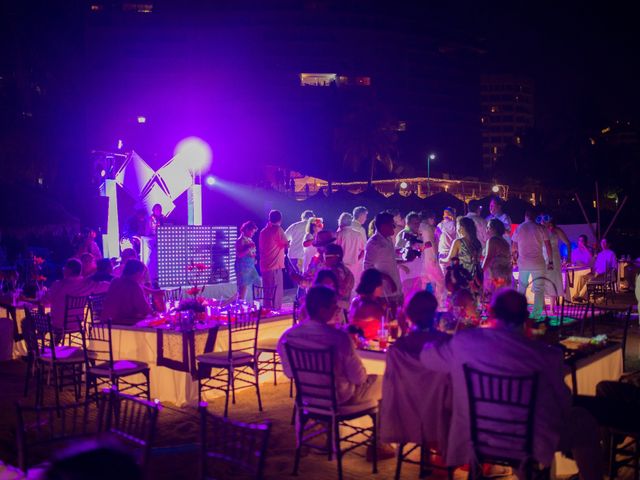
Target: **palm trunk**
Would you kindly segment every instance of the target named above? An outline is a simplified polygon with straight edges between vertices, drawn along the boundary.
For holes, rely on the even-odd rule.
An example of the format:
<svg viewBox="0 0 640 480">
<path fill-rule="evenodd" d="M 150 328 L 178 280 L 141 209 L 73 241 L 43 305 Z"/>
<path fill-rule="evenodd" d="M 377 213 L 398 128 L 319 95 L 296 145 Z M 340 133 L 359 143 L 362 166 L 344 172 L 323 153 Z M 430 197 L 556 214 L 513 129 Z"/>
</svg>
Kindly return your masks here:
<svg viewBox="0 0 640 480">
<path fill-rule="evenodd" d="M 368 184 L 369 189 L 370 188 L 372 188 L 373 184 L 372 185 L 374 174 L 375 162 L 375 158 L 373 157 L 371 157 L 370 172 L 370 176 Z"/>
</svg>

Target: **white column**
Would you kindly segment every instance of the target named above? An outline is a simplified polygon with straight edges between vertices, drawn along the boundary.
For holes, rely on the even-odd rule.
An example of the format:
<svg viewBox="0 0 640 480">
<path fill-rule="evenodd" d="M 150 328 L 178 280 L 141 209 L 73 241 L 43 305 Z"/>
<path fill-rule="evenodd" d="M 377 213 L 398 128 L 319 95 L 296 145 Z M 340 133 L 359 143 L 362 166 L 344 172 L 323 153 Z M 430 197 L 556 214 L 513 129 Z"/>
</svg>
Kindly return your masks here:
<svg viewBox="0 0 640 480">
<path fill-rule="evenodd" d="M 100 192 L 102 196 L 108 197 L 108 207 L 107 230 L 106 234 L 103 234 L 103 256 L 106 258 L 119 257 L 120 253 L 119 246 L 119 227 L 118 214 L 117 191 L 117 183 L 115 179 L 105 179 Z"/>
<path fill-rule="evenodd" d="M 202 225 L 202 189 L 201 185 L 194 182 L 188 189 L 188 225 Z"/>
</svg>

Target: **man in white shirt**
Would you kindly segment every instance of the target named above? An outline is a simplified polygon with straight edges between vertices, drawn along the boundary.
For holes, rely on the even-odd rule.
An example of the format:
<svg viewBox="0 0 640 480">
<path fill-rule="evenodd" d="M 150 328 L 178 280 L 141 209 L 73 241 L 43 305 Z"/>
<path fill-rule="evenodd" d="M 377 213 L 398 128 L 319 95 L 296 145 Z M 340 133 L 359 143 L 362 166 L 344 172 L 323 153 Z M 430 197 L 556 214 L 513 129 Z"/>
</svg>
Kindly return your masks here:
<svg viewBox="0 0 640 480">
<path fill-rule="evenodd" d="M 584 480 L 602 480 L 604 471 L 596 420 L 585 410 L 571 406 L 571 394 L 564 382 L 563 352 L 543 342 L 528 339 L 524 334 L 524 324 L 528 317 L 527 302 L 523 295 L 511 290 L 506 290 L 496 296 L 491 304 L 491 313 L 496 321 L 495 328 L 469 329 L 459 332 L 448 342 L 424 345 L 420 359 L 426 369 L 451 374 L 453 407 L 446 459 L 446 465 L 460 465 L 468 462 L 474 457 L 470 435 L 469 401 L 463 365 L 494 374 L 512 376 L 538 374 L 538 383 L 534 419 L 534 433 L 533 458 L 544 465 L 551 465 L 555 451 L 571 450 L 580 471 L 580 478 Z M 492 406 L 487 404 L 484 410 L 490 415 Z"/>
<path fill-rule="evenodd" d="M 401 304 L 402 296 L 401 284 L 393 239 L 395 225 L 393 215 L 387 212 L 382 212 L 376 215 L 375 220 L 376 233 L 368 240 L 365 248 L 364 263 L 364 270 L 374 268 L 390 276 L 394 283 L 395 287 L 395 292 L 385 292 L 387 300 Z"/>
<path fill-rule="evenodd" d="M 591 267 L 593 262 L 593 255 L 591 247 L 588 244 L 588 237 L 582 233 L 578 238 L 577 244 L 577 248 L 572 250 L 571 255 L 571 261 L 574 265 L 579 266 L 586 266 Z"/>
<path fill-rule="evenodd" d="M 381 397 L 381 391 L 382 383 L 377 375 L 367 375 L 366 371 L 359 356 L 356 352 L 352 341 L 346 332 L 326 324 L 332 320 L 338 308 L 336 295 L 334 291 L 324 286 L 315 286 L 310 288 L 305 297 L 305 307 L 309 318 L 285 331 L 279 340 L 277 349 L 281 359 L 285 375 L 290 378 L 294 378 L 288 357 L 286 353 L 285 343 L 300 348 L 309 348 L 313 349 L 333 347 L 335 365 L 334 372 L 338 403 L 342 405 L 369 403 L 376 406 Z"/>
<path fill-rule="evenodd" d="M 66 300 L 67 296 L 83 297 L 100 291 L 104 291 L 104 285 L 100 282 L 94 282 L 81 276 L 82 264 L 78 259 L 72 258 L 67 261 L 63 268 L 63 278 L 54 282 L 47 292 L 42 303 L 50 304 L 51 310 L 51 320 L 53 329 L 57 331 L 63 330 L 65 326 L 65 316 Z M 74 312 L 69 312 L 69 316 L 73 317 L 66 320 L 75 322 L 73 326 L 69 326 L 69 328 L 77 328 L 77 320 L 84 320 L 84 307 Z"/>
<path fill-rule="evenodd" d="M 505 226 L 505 232 L 504 237 L 507 242 L 511 244 L 511 230 L 512 222 L 510 216 L 503 212 L 504 201 L 501 198 L 496 196 L 491 199 L 489 207 L 490 215 L 486 219 L 487 222 L 494 218 L 502 221 Z"/>
<path fill-rule="evenodd" d="M 591 273 L 580 277 L 578 287 L 578 298 L 585 298 L 587 291 L 587 282 L 591 279 L 605 276 L 605 274 L 614 270 L 616 271 L 615 275 L 617 275 L 618 263 L 616 255 L 609 247 L 608 242 L 606 238 L 602 238 L 600 245 L 602 250 L 596 255 Z"/>
<path fill-rule="evenodd" d="M 285 234 L 290 243 L 288 254 L 290 261 L 301 271 L 304 251 L 303 242 L 306 232 L 307 224 L 309 219 L 315 216 L 314 212 L 310 210 L 305 210 L 301 215 L 301 220 L 292 224 L 285 230 Z"/>
<path fill-rule="evenodd" d="M 102 315 L 105 319 L 110 318 L 114 324 L 118 324 L 131 325 L 151 314 L 151 308 L 142 284 L 144 280 L 145 265 L 139 260 L 132 259 L 127 262 L 120 278 L 113 279 L 110 285 L 104 300 Z"/>
<path fill-rule="evenodd" d="M 359 206 L 354 208 L 352 215 L 353 215 L 353 220 L 351 228 L 357 232 L 362 236 L 365 243 L 367 242 L 367 234 L 366 230 L 364 226 L 366 222 L 368 214 L 367 208 L 363 206 Z"/>
<path fill-rule="evenodd" d="M 266 227 L 259 233 L 259 262 L 264 288 L 268 291 L 275 287 L 275 300 L 272 306 L 270 298 L 265 298 L 264 306 L 278 311 L 282 307 L 283 289 L 283 271 L 285 264 L 285 249 L 289 246 L 289 242 L 281 226 L 282 216 L 278 210 L 272 210 L 269 214 L 269 221 Z"/>
<path fill-rule="evenodd" d="M 455 210 L 451 207 L 446 207 L 443 213 L 443 219 L 437 226 L 437 231 L 439 232 L 438 245 L 438 254 L 440 266 L 443 272 L 446 273 L 446 269 L 449 263 L 442 261 L 448 257 L 453 242 L 457 237 Z"/>
<path fill-rule="evenodd" d="M 472 219 L 476 227 L 477 238 L 481 243 L 483 250 L 486 244 L 488 237 L 487 226 L 487 222 L 481 215 L 482 210 L 482 206 L 478 200 L 471 200 L 469 203 L 469 210 L 466 216 Z"/>
<path fill-rule="evenodd" d="M 354 277 L 355 285 L 358 285 L 363 269 L 363 258 L 366 241 L 361 234 L 352 229 L 353 217 L 350 213 L 345 212 L 340 215 L 338 222 L 339 226 L 336 236 L 336 244 L 342 247 L 343 253 L 343 264 L 350 270 Z"/>
<path fill-rule="evenodd" d="M 519 273 L 518 281 L 520 292 L 525 293 L 531 278 L 534 297 L 534 303 L 532 316 L 536 318 L 542 315 L 544 304 L 545 278 L 547 270 L 562 267 L 558 265 L 554 266 L 552 257 L 549 258 L 549 262 L 545 267 L 544 248 L 551 253 L 551 245 L 547 229 L 534 221 L 535 213 L 529 210 L 525 212 L 525 220 L 516 230 L 512 239 L 512 252 L 517 261 Z"/>
</svg>

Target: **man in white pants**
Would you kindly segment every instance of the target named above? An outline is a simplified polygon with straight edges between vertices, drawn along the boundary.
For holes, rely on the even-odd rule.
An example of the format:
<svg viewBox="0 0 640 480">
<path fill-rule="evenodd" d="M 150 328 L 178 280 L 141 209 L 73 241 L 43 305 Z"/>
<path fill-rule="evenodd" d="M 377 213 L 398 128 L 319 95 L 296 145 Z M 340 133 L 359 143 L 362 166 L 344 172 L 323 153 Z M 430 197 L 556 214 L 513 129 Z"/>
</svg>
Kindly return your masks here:
<svg viewBox="0 0 640 480">
<path fill-rule="evenodd" d="M 262 229 L 259 235 L 259 260 L 265 295 L 264 306 L 278 311 L 282 307 L 283 289 L 283 275 L 285 251 L 289 244 L 289 242 L 281 226 L 282 216 L 280 212 L 276 210 L 272 210 L 269 214 L 269 221 L 266 227 Z M 275 298 L 272 304 L 270 293 L 275 287 Z"/>
<path fill-rule="evenodd" d="M 535 216 L 534 211 L 526 210 L 524 223 L 518 226 L 512 238 L 512 252 L 517 262 L 519 273 L 518 283 L 520 292 L 525 294 L 531 278 L 534 297 L 532 317 L 536 318 L 542 315 L 544 304 L 544 284 L 547 271 L 554 268 L 552 255 L 549 259 L 549 263 L 545 267 L 545 259 L 543 255 L 543 247 L 550 252 L 552 248 L 547 230 L 541 225 L 534 222 Z"/>
</svg>

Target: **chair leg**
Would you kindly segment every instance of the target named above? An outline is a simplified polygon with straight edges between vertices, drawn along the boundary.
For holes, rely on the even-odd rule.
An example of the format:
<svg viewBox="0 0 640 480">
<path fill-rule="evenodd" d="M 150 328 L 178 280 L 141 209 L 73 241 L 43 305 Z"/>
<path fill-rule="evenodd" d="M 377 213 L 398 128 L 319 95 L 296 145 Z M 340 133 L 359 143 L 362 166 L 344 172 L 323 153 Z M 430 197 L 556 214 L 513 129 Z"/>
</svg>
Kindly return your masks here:
<svg viewBox="0 0 640 480">
<path fill-rule="evenodd" d="M 373 461 L 372 472 L 374 474 L 378 473 L 377 464 L 377 457 L 378 451 L 377 453 L 378 447 L 377 440 L 378 436 L 377 413 L 371 414 L 372 420 L 372 440 L 373 452 L 372 457 Z"/>
<path fill-rule="evenodd" d="M 235 392 L 235 373 L 233 369 L 229 369 L 231 370 L 228 370 L 229 374 L 229 379 L 231 388 L 232 396 L 232 402 L 235 406 L 236 401 Z"/>
<path fill-rule="evenodd" d="M 54 364 L 52 364 L 54 386 L 55 396 L 56 407 L 58 411 L 59 414 L 60 410 L 60 390 L 59 385 L 60 387 L 62 382 L 59 382 L 58 369 L 58 367 Z"/>
<path fill-rule="evenodd" d="M 334 418 L 330 421 L 334 422 L 332 427 L 334 431 L 335 451 L 337 463 L 338 473 L 338 480 L 343 480 L 342 463 L 342 453 L 340 443 L 340 432 L 339 428 L 340 426 L 338 421 Z M 375 452 L 374 454 L 374 466 L 375 464 Z"/>
<path fill-rule="evenodd" d="M 199 377 L 198 380 L 198 406 L 202 401 L 202 381 Z"/>
<path fill-rule="evenodd" d="M 151 401 L 150 394 L 150 372 L 148 369 L 143 372 L 146 380 L 146 393 L 147 401 Z"/>
<path fill-rule="evenodd" d="M 35 375 L 36 379 L 36 393 L 35 406 L 42 406 L 42 394 L 43 384 L 42 386 L 43 379 L 42 368 L 40 365 L 36 365 Z"/>
<path fill-rule="evenodd" d="M 33 369 L 33 360 L 30 355 L 27 361 L 26 375 L 25 376 L 24 392 L 23 396 L 27 398 L 28 394 L 29 386 L 32 375 Z"/>
<path fill-rule="evenodd" d="M 327 435 L 326 444 L 328 460 L 332 462 L 333 456 L 333 432 L 332 428 L 333 424 L 332 422 L 328 422 L 327 425 Z"/>
<path fill-rule="evenodd" d="M 259 384 L 259 373 L 257 367 L 257 363 L 253 368 L 254 372 L 255 384 L 256 392 L 258 403 L 259 411 L 262 412 L 263 410 L 261 399 L 260 389 Z"/>
<path fill-rule="evenodd" d="M 295 423 L 296 412 L 297 408 L 294 402 L 293 411 L 292 409 L 291 425 L 294 425 Z"/>
<path fill-rule="evenodd" d="M 427 460 L 426 449 L 424 445 L 420 445 L 420 455 L 419 474 L 419 478 L 424 478 L 428 477 L 431 472 L 430 471 L 427 467 Z"/>
<path fill-rule="evenodd" d="M 405 443 L 400 443 L 397 448 L 397 459 L 395 475 L 395 480 L 399 480 L 401 475 L 401 471 L 403 459 L 403 452 L 405 445 Z"/>
<path fill-rule="evenodd" d="M 291 398 L 293 398 L 293 379 L 290 379 L 290 383 L 289 396 Z"/>
<path fill-rule="evenodd" d="M 230 388 L 231 389 L 233 384 L 232 377 L 232 370 L 226 370 L 228 375 L 227 382 L 227 387 L 225 390 L 225 402 L 224 417 L 226 418 L 228 415 L 229 393 Z"/>
<path fill-rule="evenodd" d="M 276 358 L 277 354 L 275 352 L 271 355 L 273 355 L 272 360 L 273 358 L 273 375 L 274 385 L 277 386 L 277 365 Z"/>
<path fill-rule="evenodd" d="M 299 412 L 298 415 L 298 421 L 296 425 L 296 432 L 297 442 L 292 475 L 298 475 L 299 466 L 304 433 L 304 428 L 306 423 L 306 419 L 304 416 L 304 414 Z"/>
</svg>

